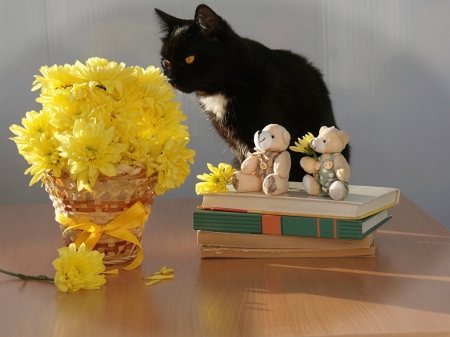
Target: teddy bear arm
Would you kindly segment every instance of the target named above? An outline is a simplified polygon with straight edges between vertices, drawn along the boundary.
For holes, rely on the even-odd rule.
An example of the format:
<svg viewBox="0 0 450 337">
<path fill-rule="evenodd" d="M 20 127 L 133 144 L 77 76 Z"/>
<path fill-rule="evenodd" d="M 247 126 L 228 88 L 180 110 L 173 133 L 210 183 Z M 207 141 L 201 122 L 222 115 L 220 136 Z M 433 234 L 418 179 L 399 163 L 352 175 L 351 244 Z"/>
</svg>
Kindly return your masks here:
<svg viewBox="0 0 450 337">
<path fill-rule="evenodd" d="M 290 154 L 286 151 L 280 153 L 280 154 L 276 159 L 274 163 L 274 172 L 278 174 L 280 177 L 284 178 L 288 177 L 290 171 L 291 165 L 291 161 Z"/>
<path fill-rule="evenodd" d="M 317 170 L 315 168 L 315 161 L 313 158 L 309 157 L 302 157 L 300 161 L 300 165 L 305 171 L 306 172 L 312 174 L 317 172 Z"/>
<path fill-rule="evenodd" d="M 241 167 L 241 171 L 245 174 L 251 174 L 255 172 L 256 172 L 257 167 L 258 163 L 258 157 L 256 156 L 249 156 L 242 162 Z"/>
<path fill-rule="evenodd" d="M 348 163 L 343 155 L 335 157 L 334 162 L 336 174 L 336 176 L 339 180 L 344 181 L 348 181 L 350 177 L 351 173 L 350 167 Z"/>
</svg>

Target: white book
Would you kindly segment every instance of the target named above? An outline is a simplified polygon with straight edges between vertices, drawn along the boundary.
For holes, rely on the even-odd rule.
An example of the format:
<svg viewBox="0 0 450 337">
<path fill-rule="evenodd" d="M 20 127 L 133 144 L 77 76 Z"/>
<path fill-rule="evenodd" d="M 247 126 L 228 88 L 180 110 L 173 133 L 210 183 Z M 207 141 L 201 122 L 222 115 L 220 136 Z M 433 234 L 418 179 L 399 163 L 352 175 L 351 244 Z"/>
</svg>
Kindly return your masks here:
<svg viewBox="0 0 450 337">
<path fill-rule="evenodd" d="M 198 208 L 203 209 L 268 214 L 289 215 L 309 217 L 313 217 L 351 219 L 361 219 L 380 212 L 395 205 L 399 202 L 400 194 L 400 190 L 396 188 L 384 187 L 349 185 L 349 193 L 344 200 L 336 201 L 328 197 L 311 196 L 304 190 L 302 182 L 290 182 L 290 187 L 287 193 L 281 195 L 275 196 L 266 195 L 262 192 L 237 193 L 230 184 L 228 193 L 210 193 L 204 195 L 202 205 Z"/>
</svg>

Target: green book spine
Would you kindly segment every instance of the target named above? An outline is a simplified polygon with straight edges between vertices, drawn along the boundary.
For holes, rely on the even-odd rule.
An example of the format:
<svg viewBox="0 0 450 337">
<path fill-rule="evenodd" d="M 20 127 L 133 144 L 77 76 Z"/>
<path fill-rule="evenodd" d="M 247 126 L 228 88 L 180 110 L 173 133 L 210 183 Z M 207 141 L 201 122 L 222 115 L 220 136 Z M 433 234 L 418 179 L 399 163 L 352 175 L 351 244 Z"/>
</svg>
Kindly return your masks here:
<svg viewBox="0 0 450 337">
<path fill-rule="evenodd" d="M 351 239 L 362 239 L 384 224 L 392 218 L 384 211 L 364 219 L 358 220 L 350 220 L 319 218 L 300 217 L 296 216 L 264 215 L 260 214 L 227 212 L 202 210 L 193 211 L 193 224 L 194 230 L 199 230 L 223 232 L 280 235 Z"/>
<path fill-rule="evenodd" d="M 262 234 L 261 223 L 261 219 L 262 215 L 258 214 L 238 213 L 225 212 L 205 211 L 198 210 L 200 211 L 194 211 L 193 218 L 194 230 L 205 230 L 221 232 L 242 233 Z"/>
</svg>

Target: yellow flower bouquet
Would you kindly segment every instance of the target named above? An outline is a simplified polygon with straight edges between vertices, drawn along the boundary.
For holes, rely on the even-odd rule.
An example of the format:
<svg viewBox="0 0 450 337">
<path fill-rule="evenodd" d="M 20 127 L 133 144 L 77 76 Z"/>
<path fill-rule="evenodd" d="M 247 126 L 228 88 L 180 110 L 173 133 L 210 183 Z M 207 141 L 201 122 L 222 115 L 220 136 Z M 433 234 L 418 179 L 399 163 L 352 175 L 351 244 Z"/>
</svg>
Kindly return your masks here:
<svg viewBox="0 0 450 337">
<path fill-rule="evenodd" d="M 34 175 L 29 185 L 34 184 L 51 171 L 56 178 L 65 170 L 70 173 L 72 180 L 77 182 L 77 190 L 91 190 L 100 174 L 110 177 L 117 175 L 117 166 L 121 164 L 145 167 L 147 177 L 158 171 L 158 177 L 155 189 L 158 196 L 181 185 L 190 172 L 189 163 L 193 163 L 195 152 L 186 148 L 189 138 L 188 127 L 180 123 L 187 118 L 179 109 L 180 104 L 174 100 L 175 94 L 158 68 L 151 66 L 146 69 L 138 67 L 127 67 L 122 63 L 118 63 L 99 58 L 89 58 L 85 64 L 78 61 L 73 65 L 41 67 L 40 71 L 43 76 L 36 75 L 32 90 L 41 90 L 40 96 L 35 100 L 43 105 L 41 112 L 30 111 L 22 121 L 23 127 L 14 124 L 9 128 L 16 136 L 11 139 L 16 142 L 19 152 L 31 166 L 26 172 Z"/>
<path fill-rule="evenodd" d="M 181 123 L 188 118 L 179 110 L 180 104 L 175 99 L 175 94 L 158 68 L 127 67 L 124 63 L 118 63 L 95 57 L 87 60 L 84 64 L 78 61 L 73 65 L 67 64 L 41 67 L 40 75 L 36 75 L 32 90 L 40 90 L 40 96 L 35 100 L 43 105 L 41 111 L 28 111 L 22 121 L 22 126 L 13 125 L 9 128 L 15 135 L 12 139 L 16 144 L 19 152 L 31 166 L 24 172 L 33 175 L 30 185 L 41 180 L 50 196 L 56 211 L 56 219 L 60 223 L 66 245 L 75 242 L 78 248 L 85 241 L 88 249 L 96 249 L 105 252 L 105 260 L 110 254 L 114 263 L 123 262 L 119 255 L 132 252 L 139 257 L 139 243 L 144 223 L 148 216 L 154 196 L 163 194 L 167 191 L 179 187 L 190 173 L 190 166 L 194 160 L 195 152 L 187 147 L 190 137 L 187 127 Z M 111 242 L 111 236 L 127 243 L 116 247 Z M 112 222 L 122 212 L 127 212 L 119 221 Z M 128 233 L 139 239 L 130 241 Z"/>
</svg>

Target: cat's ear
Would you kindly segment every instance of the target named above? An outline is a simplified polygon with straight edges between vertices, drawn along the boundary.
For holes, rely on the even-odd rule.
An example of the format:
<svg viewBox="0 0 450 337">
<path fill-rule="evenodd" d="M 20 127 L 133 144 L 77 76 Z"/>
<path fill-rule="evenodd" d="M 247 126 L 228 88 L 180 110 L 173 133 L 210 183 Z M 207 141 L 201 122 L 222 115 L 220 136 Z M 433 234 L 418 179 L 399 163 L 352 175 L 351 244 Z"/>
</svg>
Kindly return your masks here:
<svg viewBox="0 0 450 337">
<path fill-rule="evenodd" d="M 172 16 L 160 10 L 155 8 L 156 13 L 159 18 L 160 27 L 162 32 L 168 34 L 166 35 L 170 35 L 175 28 L 190 24 L 194 21 L 190 20 L 180 19 Z"/>
<path fill-rule="evenodd" d="M 206 37 L 210 37 L 217 36 L 220 31 L 222 19 L 211 9 L 205 5 L 199 5 L 196 10 L 195 15 L 195 21 L 199 28 L 200 33 Z"/>
</svg>

